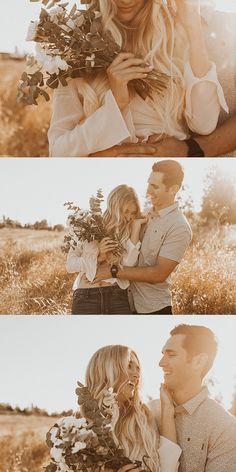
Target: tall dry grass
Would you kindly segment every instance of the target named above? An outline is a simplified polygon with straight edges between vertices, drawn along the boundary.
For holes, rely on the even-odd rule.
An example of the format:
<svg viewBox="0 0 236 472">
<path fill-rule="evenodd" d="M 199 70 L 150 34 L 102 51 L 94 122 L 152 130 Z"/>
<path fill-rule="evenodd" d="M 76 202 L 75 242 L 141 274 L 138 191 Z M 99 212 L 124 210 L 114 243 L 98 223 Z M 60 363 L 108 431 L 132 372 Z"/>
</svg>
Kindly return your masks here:
<svg viewBox="0 0 236 472">
<path fill-rule="evenodd" d="M 48 156 L 48 151 L 47 132 L 49 124 L 51 111 L 50 104 L 41 101 L 39 106 L 25 106 L 16 102 L 17 84 L 21 74 L 25 67 L 24 62 L 11 60 L 0 60 L 0 156 L 17 157 L 44 157 Z"/>
<path fill-rule="evenodd" d="M 191 245 L 177 271 L 173 277 L 173 302 L 175 314 L 236 314 L 236 266 L 235 262 L 236 240 L 234 230 L 231 238 L 231 228 L 225 227 L 213 228 L 209 230 L 200 229 L 195 236 L 193 244 Z"/>
<path fill-rule="evenodd" d="M 0 230 L 0 314 L 69 314 L 71 309 L 72 287 L 75 275 L 67 274 L 65 268 L 65 257 L 61 252 L 60 248 L 62 237 L 61 233 L 45 232 L 42 237 L 40 231 L 26 230 L 16 230 L 16 235 L 23 231 L 25 236 L 18 241 L 13 240 L 5 242 L 1 235 L 4 230 Z M 208 230 L 201 228 L 195 234 L 195 238 L 173 278 L 173 305 L 175 314 L 236 314 L 236 269 L 235 258 L 236 242 L 235 233 L 231 238 L 229 227 Z M 5 238 L 8 239 L 9 235 L 5 232 Z M 12 229 L 9 234 L 15 235 Z"/>
<path fill-rule="evenodd" d="M 49 451 L 45 441 L 46 433 L 55 422 L 55 418 L 17 415 L 0 415 L 0 472 L 36 472 L 43 471 L 45 466 L 49 463 Z"/>
<path fill-rule="evenodd" d="M 36 472 L 43 471 L 43 469 L 49 462 L 49 456 L 48 449 L 44 441 L 42 441 L 33 431 L 28 431 L 17 436 L 13 435 L 8 435 L 0 438 L 0 472 Z"/>
<path fill-rule="evenodd" d="M 3 231 L 7 242 L 0 237 L 0 284 L 1 288 L 0 301 L 0 314 L 68 314 L 70 310 L 72 293 L 71 289 L 74 277 L 66 273 L 65 266 L 65 258 L 60 249 L 62 238 L 61 233 L 56 233 L 44 231 L 42 236 L 41 231 L 27 230 L 12 230 L 7 233 L 0 229 L 0 236 Z M 25 236 L 24 241 L 17 242 L 14 238 L 9 239 L 9 234 L 18 234 L 23 231 Z M 29 239 L 32 244 L 26 244 Z M 54 235 L 54 242 L 52 239 Z"/>
</svg>

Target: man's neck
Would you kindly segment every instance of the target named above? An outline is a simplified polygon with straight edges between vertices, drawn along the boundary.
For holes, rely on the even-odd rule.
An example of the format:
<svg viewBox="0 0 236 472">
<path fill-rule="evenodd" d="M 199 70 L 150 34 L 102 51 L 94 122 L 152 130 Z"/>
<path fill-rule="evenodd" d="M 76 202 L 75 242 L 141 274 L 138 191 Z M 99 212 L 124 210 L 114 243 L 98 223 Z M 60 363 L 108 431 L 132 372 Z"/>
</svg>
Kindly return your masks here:
<svg viewBox="0 0 236 472">
<path fill-rule="evenodd" d="M 171 206 L 175 203 L 176 203 L 175 200 L 171 200 L 171 201 L 165 203 L 165 204 L 157 206 L 153 206 L 153 210 L 154 212 L 158 212 L 159 211 L 167 208 Z"/>
<path fill-rule="evenodd" d="M 181 388 L 174 391 L 173 394 L 173 398 L 175 402 L 177 405 L 181 405 L 189 401 L 201 392 L 202 388 L 202 384 L 198 382 L 197 382 L 192 385 L 191 386 L 187 385 L 181 389 Z"/>
</svg>

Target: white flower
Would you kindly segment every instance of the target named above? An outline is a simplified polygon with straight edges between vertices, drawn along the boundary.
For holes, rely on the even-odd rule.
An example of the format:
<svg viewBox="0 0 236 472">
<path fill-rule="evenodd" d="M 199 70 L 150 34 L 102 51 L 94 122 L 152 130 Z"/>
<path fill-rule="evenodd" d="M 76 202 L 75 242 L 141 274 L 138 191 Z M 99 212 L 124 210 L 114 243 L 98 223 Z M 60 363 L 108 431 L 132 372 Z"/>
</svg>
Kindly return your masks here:
<svg viewBox="0 0 236 472">
<path fill-rule="evenodd" d="M 46 47 L 42 47 L 39 43 L 36 46 L 36 59 L 38 63 L 42 66 L 44 70 L 50 74 L 59 73 L 59 69 L 63 70 L 67 70 L 69 66 L 66 62 L 67 61 L 62 60 L 60 56 L 56 55 L 57 56 L 52 56 L 50 52 Z"/>
<path fill-rule="evenodd" d="M 38 25 L 40 23 L 37 21 L 31 21 L 29 25 L 27 35 L 26 37 L 26 41 L 34 41 L 36 37 Z"/>
<path fill-rule="evenodd" d="M 76 418 L 73 416 L 69 416 L 67 417 L 62 418 L 58 421 L 58 425 L 61 427 L 70 428 L 74 427 L 77 429 L 78 429 L 88 424 L 85 418 Z"/>
<path fill-rule="evenodd" d="M 94 53 L 92 53 L 91 56 L 87 56 L 86 59 L 86 61 L 90 62 L 92 68 L 93 66 L 94 68 L 95 62 L 94 60 L 95 58 L 96 57 Z M 100 212 L 95 213 L 97 212 L 94 213 L 96 214 L 100 214 Z"/>
<path fill-rule="evenodd" d="M 58 17 L 60 17 L 60 15 L 64 14 L 64 11 L 62 7 L 58 6 L 54 7 L 50 10 L 48 12 L 50 16 L 51 21 L 57 23 Z"/>
<path fill-rule="evenodd" d="M 54 448 L 51 448 L 51 456 L 56 462 L 60 462 L 63 456 L 62 455 L 62 449 L 56 447 L 52 447 Z"/>
<path fill-rule="evenodd" d="M 78 451 L 83 449 L 86 448 L 86 443 L 84 442 L 77 441 L 79 442 L 76 442 L 74 446 L 71 451 L 73 452 L 71 453 L 77 453 Z"/>
</svg>

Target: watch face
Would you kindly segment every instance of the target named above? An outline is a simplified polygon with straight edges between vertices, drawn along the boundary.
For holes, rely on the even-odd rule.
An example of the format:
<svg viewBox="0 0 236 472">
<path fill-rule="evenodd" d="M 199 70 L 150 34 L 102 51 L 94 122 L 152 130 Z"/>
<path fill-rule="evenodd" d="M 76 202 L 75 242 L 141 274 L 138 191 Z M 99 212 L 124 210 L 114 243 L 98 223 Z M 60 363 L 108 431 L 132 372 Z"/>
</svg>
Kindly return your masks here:
<svg viewBox="0 0 236 472">
<path fill-rule="evenodd" d="M 116 265 L 112 265 L 111 269 L 112 277 L 114 277 L 115 278 L 117 274 L 118 270 L 118 267 Z"/>
</svg>

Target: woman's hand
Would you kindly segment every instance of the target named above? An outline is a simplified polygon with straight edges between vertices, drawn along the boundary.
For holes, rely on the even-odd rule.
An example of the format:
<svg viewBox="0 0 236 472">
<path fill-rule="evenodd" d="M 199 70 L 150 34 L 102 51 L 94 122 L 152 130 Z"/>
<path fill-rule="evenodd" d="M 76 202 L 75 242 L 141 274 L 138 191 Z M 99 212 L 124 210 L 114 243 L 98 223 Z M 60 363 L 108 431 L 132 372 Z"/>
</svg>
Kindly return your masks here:
<svg viewBox="0 0 236 472">
<path fill-rule="evenodd" d="M 172 396 L 165 384 L 161 384 L 160 391 L 161 409 L 161 411 L 169 412 L 169 414 L 174 415 L 174 405 Z"/>
<path fill-rule="evenodd" d="M 161 410 L 161 434 L 166 438 L 176 443 L 177 443 L 177 438 L 175 422 L 175 413 L 173 401 L 172 396 L 165 384 L 161 384 L 160 390 Z"/>
<path fill-rule="evenodd" d="M 98 246 L 99 247 L 98 258 L 98 262 L 102 262 L 106 260 L 115 248 L 116 248 L 117 244 L 115 241 L 108 237 L 106 237 L 102 239 Z"/>
<path fill-rule="evenodd" d="M 136 229 L 136 228 L 140 230 L 142 225 L 147 223 L 148 219 L 148 215 L 144 216 L 142 216 L 139 218 L 134 219 L 131 226 L 131 230 Z"/>
<path fill-rule="evenodd" d="M 108 67 L 107 72 L 111 90 L 116 100 L 117 104 L 121 111 L 127 107 L 130 101 L 130 97 L 128 87 L 129 82 L 135 79 L 144 79 L 152 69 L 153 67 L 149 65 L 145 64 L 143 59 L 136 58 L 133 53 L 128 53 L 124 52 L 119 54 L 113 61 L 111 65 Z"/>
<path fill-rule="evenodd" d="M 139 241 L 140 239 L 140 234 L 141 226 L 146 223 L 147 223 L 148 217 L 149 216 L 143 216 L 141 217 L 136 219 L 132 221 L 131 228 L 130 239 L 135 246 Z"/>
</svg>

